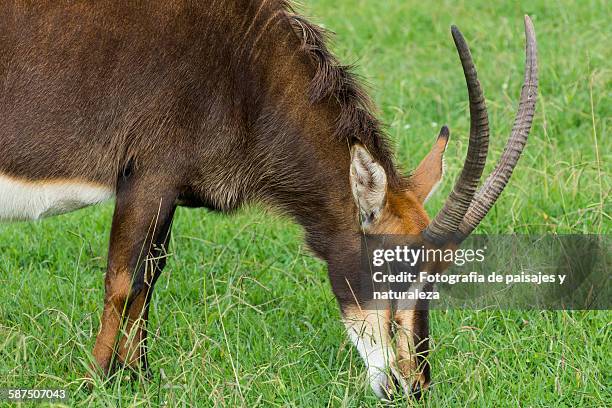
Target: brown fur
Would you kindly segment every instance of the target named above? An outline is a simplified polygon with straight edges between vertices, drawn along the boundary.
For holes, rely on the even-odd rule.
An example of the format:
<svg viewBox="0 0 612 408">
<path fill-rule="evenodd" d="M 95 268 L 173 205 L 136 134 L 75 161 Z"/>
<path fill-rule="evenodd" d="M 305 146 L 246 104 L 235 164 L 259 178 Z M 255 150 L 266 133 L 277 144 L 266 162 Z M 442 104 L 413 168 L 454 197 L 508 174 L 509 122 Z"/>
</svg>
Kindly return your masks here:
<svg viewBox="0 0 612 408">
<path fill-rule="evenodd" d="M 115 351 L 121 361 L 131 363 L 139 359 L 130 354 L 146 342 L 146 320 L 151 290 L 165 262 L 155 262 L 152 270 L 146 266 L 166 245 L 175 205 L 205 207 L 226 212 L 252 201 L 266 202 L 294 217 L 305 229 L 307 242 L 316 254 L 328 262 L 331 285 L 342 308 L 355 304 L 360 236 L 357 210 L 349 187 L 350 146 L 360 142 L 385 170 L 388 181 L 387 202 L 379 232 L 419 233 L 429 221 L 421 205 L 423 191 L 411 192 L 412 183 L 395 167 L 392 152 L 365 93 L 348 67 L 340 65 L 326 47 L 324 31 L 293 13 L 284 0 L 191 2 L 186 0 L 129 2 L 110 1 L 32 2 L 14 0 L 3 3 L 0 14 L 0 174 L 31 181 L 79 180 L 112 187 L 118 195 L 111 234 L 104 312 L 94 354 L 103 371 L 109 372 Z M 128 327 L 140 330 L 130 345 L 122 338 L 118 352 L 115 345 L 122 321 L 127 320 Z M 146 364 L 143 351 L 135 353 Z"/>
</svg>

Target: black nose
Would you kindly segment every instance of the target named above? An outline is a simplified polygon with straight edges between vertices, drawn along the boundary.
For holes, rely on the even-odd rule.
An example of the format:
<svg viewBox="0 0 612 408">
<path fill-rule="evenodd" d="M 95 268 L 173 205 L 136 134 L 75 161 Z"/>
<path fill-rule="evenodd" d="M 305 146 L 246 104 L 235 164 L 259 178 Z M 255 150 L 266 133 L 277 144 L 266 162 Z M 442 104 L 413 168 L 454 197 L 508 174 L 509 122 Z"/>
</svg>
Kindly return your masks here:
<svg viewBox="0 0 612 408">
<path fill-rule="evenodd" d="M 402 389 L 401 383 L 397 377 L 392 373 L 388 373 L 388 380 L 384 388 L 385 398 L 383 399 L 387 401 L 391 403 Z"/>
<path fill-rule="evenodd" d="M 411 392 L 410 396 L 414 398 L 416 400 L 420 400 L 422 395 L 422 390 L 420 382 L 416 381 L 418 382 L 413 383 L 411 387 Z"/>
</svg>

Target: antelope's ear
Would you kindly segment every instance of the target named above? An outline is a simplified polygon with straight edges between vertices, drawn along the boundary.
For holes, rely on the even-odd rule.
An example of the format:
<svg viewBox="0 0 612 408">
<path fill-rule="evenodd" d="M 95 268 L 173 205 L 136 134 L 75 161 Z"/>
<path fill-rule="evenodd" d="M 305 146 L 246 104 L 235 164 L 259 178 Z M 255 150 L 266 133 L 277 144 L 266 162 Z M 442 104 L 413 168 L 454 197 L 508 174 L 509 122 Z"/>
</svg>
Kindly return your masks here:
<svg viewBox="0 0 612 408">
<path fill-rule="evenodd" d="M 416 169 L 411 178 L 413 187 L 412 190 L 418 200 L 422 203 L 426 202 L 435 191 L 443 177 L 444 169 L 444 154 L 450 135 L 449 130 L 447 126 L 443 126 L 438 136 L 436 141 L 428 155 L 424 158 Z"/>
<path fill-rule="evenodd" d="M 351 155 L 350 180 L 353 196 L 356 204 L 360 211 L 364 224 L 368 224 L 373 222 L 378 219 L 385 205 L 387 182 L 386 173 L 380 164 L 375 161 L 367 150 L 362 145 L 354 145 L 351 150 Z"/>
</svg>

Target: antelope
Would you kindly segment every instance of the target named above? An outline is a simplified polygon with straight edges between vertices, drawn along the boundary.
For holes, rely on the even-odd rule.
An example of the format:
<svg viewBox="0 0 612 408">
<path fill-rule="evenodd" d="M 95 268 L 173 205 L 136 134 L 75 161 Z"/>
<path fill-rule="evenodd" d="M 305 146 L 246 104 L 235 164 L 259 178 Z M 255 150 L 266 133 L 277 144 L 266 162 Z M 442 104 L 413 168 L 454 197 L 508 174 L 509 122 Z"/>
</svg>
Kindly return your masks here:
<svg viewBox="0 0 612 408">
<path fill-rule="evenodd" d="M 294 12 L 285 0 L 195 2 L 179 0 L 122 3 L 117 1 L 27 2 L 6 1 L 0 10 L 0 220 L 32 220 L 66 212 L 114 198 L 103 311 L 93 351 L 95 376 L 108 377 L 119 365 L 147 372 L 147 321 L 153 288 L 165 265 L 173 217 L 177 206 L 200 207 L 229 213 L 247 203 L 261 202 L 293 218 L 305 230 L 305 241 L 315 255 L 327 262 L 329 278 L 349 337 L 362 355 L 371 389 L 381 398 L 392 398 L 394 392 L 417 395 L 430 384 L 427 308 L 394 311 L 392 303 L 374 311 L 357 295 L 360 241 L 362 234 L 412 234 L 431 246 L 459 245 L 484 218 L 505 187 L 525 145 L 535 110 L 537 87 L 536 41 L 532 21 L 525 15 L 526 63 L 524 82 L 514 126 L 498 165 L 477 192 L 487 154 L 489 135 L 487 108 L 468 46 L 456 26 L 451 30 L 464 72 L 469 96 L 470 124 L 469 145 L 463 169 L 442 209 L 430 220 L 423 205 L 442 178 L 444 153 L 450 130 L 443 126 L 431 150 L 409 176 L 398 169 L 389 143 L 366 92 L 348 68 L 340 64 L 326 46 L 326 32 Z"/>
</svg>

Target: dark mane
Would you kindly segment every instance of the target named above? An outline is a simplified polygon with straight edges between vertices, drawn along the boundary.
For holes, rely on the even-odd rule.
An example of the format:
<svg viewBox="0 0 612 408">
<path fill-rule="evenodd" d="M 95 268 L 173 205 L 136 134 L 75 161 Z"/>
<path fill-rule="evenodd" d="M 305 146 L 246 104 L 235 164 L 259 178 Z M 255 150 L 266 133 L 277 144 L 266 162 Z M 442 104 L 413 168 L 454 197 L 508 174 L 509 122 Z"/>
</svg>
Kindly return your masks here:
<svg viewBox="0 0 612 408">
<path fill-rule="evenodd" d="M 336 136 L 342 140 L 347 140 L 350 145 L 357 143 L 363 144 L 385 169 L 390 185 L 396 188 L 405 188 L 408 180 L 401 175 L 395 167 L 393 153 L 386 135 L 382 130 L 382 125 L 373 113 L 373 104 L 349 66 L 340 64 L 334 55 L 328 49 L 326 42 L 329 36 L 329 32 L 293 12 L 291 5 L 284 1 L 284 9 L 294 32 L 301 41 L 303 50 L 307 53 L 315 68 L 315 73 L 310 83 L 309 92 L 310 102 L 314 104 L 333 98 L 339 104 L 341 112 L 336 123 Z"/>
</svg>

